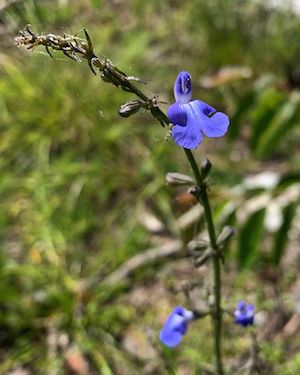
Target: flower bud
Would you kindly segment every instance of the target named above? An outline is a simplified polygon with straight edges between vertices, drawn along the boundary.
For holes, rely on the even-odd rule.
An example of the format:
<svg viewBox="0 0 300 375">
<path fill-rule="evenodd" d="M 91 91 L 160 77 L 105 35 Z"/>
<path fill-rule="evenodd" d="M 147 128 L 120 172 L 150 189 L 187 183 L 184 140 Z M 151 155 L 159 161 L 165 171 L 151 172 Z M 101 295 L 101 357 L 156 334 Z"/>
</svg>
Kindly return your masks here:
<svg viewBox="0 0 300 375">
<path fill-rule="evenodd" d="M 166 177 L 166 182 L 170 185 L 174 186 L 185 185 L 190 185 L 194 184 L 194 183 L 193 179 L 189 176 L 179 173 L 173 172 L 175 173 L 170 173 L 172 172 L 168 173 L 167 172 L 165 179 Z"/>
<path fill-rule="evenodd" d="M 108 83 L 112 83 L 112 80 L 103 73 L 102 72 L 100 76 L 102 80 L 102 81 Z"/>
<path fill-rule="evenodd" d="M 197 240 L 193 240 L 188 243 L 188 249 L 192 251 L 202 251 L 206 250 L 209 246 L 209 242 L 203 239 L 199 239 Z"/>
<path fill-rule="evenodd" d="M 194 265 L 196 266 L 194 267 L 199 267 L 203 265 L 207 262 L 208 258 L 209 260 L 211 256 L 211 252 L 210 249 L 206 249 L 208 250 L 203 251 L 203 253 L 196 259 Z"/>
<path fill-rule="evenodd" d="M 140 108 L 144 106 L 145 103 L 140 100 L 133 100 L 131 101 L 126 103 L 121 106 L 118 111 L 119 115 L 120 115 L 123 117 L 128 117 L 132 115 L 133 114 L 137 113 Z"/>
<path fill-rule="evenodd" d="M 202 163 L 201 167 L 202 177 L 205 179 L 208 175 L 212 167 L 212 165 L 210 161 L 206 158 Z"/>
<path fill-rule="evenodd" d="M 222 230 L 220 234 L 217 239 L 217 243 L 218 247 L 224 247 L 229 239 L 236 233 L 236 229 L 234 227 L 230 226 L 225 226 Z"/>
<path fill-rule="evenodd" d="M 102 70 L 105 66 L 105 62 L 96 57 L 95 57 L 91 59 L 92 64 L 96 67 L 100 69 L 98 70 Z"/>
</svg>

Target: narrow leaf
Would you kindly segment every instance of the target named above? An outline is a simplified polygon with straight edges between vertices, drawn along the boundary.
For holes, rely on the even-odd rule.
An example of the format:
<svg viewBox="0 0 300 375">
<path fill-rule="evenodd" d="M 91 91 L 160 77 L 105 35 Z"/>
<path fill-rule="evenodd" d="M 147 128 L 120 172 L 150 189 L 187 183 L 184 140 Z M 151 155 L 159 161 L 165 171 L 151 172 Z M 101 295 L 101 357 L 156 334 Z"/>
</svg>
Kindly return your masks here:
<svg viewBox="0 0 300 375">
<path fill-rule="evenodd" d="M 249 92 L 243 97 L 239 100 L 238 106 L 235 113 L 231 117 L 231 124 L 229 133 L 229 137 L 233 140 L 237 138 L 239 135 L 243 122 L 249 111 L 255 104 L 256 98 L 256 91 L 252 90 Z"/>
<path fill-rule="evenodd" d="M 253 115 L 253 121 L 251 126 L 252 134 L 250 142 L 250 146 L 252 150 L 257 151 L 257 146 L 261 138 L 266 131 L 270 126 L 274 117 L 276 120 L 277 115 L 281 108 L 283 106 L 287 99 L 281 92 L 272 87 L 264 91 L 258 99 L 257 106 Z"/>
<path fill-rule="evenodd" d="M 240 230 L 239 242 L 238 257 L 239 264 L 242 269 L 249 266 L 256 257 L 258 250 L 261 238 L 265 229 L 263 224 L 265 215 L 265 208 L 259 210 L 254 213 L 248 218 L 246 222 Z"/>
<path fill-rule="evenodd" d="M 292 94 L 289 101 L 280 107 L 280 108 L 268 125 L 262 133 L 258 140 L 254 150 L 257 156 L 264 158 L 268 157 L 275 150 L 279 143 L 286 135 L 295 125 L 299 123 L 300 97 L 298 93 L 296 94 Z"/>
<path fill-rule="evenodd" d="M 274 239 L 272 254 L 272 262 L 275 266 L 279 264 L 281 259 L 282 259 L 283 254 L 288 241 L 288 233 L 295 215 L 296 208 L 296 204 L 293 202 L 285 207 L 283 211 L 283 222 Z"/>
</svg>

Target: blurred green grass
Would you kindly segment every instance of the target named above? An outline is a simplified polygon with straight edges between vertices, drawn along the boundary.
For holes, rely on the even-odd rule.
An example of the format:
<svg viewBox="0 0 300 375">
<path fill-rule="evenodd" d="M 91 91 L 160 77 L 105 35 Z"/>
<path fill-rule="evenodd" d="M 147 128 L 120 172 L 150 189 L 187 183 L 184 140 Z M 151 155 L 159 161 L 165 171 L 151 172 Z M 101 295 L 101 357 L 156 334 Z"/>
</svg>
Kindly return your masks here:
<svg viewBox="0 0 300 375">
<path fill-rule="evenodd" d="M 212 180 L 220 187 L 212 186 L 218 219 L 227 203 L 237 199 L 229 191 L 249 174 L 262 171 L 266 166 L 286 176 L 295 175 L 288 186 L 298 183 L 299 165 L 299 55 L 300 19 L 288 10 L 275 10 L 251 1 L 154 1 L 44 1 L 24 0 L 8 4 L 0 13 L 2 51 L 0 57 L 0 130 L 1 201 L 0 206 L 1 275 L 0 298 L 1 360 L 0 373 L 6 373 L 19 365 L 26 366 L 35 374 L 45 374 L 50 367 L 57 374 L 66 372 L 64 353 L 49 346 L 49 337 L 54 330 L 56 337 L 66 334 L 70 343 L 79 347 L 96 373 L 139 373 L 141 364 L 147 362 L 128 354 L 120 344 L 124 331 L 135 319 L 141 323 L 148 313 L 154 334 L 159 328 L 156 308 L 152 308 L 142 316 L 124 298 L 131 285 L 108 287 L 98 282 L 125 261 L 153 244 L 153 237 L 141 223 L 139 214 L 145 205 L 158 215 L 172 233 L 176 214 L 174 210 L 174 192 L 165 187 L 164 176 L 167 171 L 186 172 L 187 165 L 176 145 L 166 139 L 167 133 L 145 112 L 128 119 L 118 117 L 117 108 L 132 96 L 93 77 L 85 64 L 77 64 L 55 52 L 53 61 L 41 50 L 27 51 L 15 48 L 12 38 L 29 22 L 37 32 L 80 33 L 85 26 L 93 40 L 97 53 L 103 53 L 124 71 L 148 80 L 145 91 L 171 103 L 173 80 L 181 69 L 191 71 L 194 81 L 194 95 L 227 112 L 232 118 L 231 132 L 225 140 L 205 142 L 196 152 L 199 161 L 208 155 L 214 165 Z M 198 352 L 186 347 L 182 358 L 178 353 L 161 353 L 153 366 L 153 373 L 175 373 L 185 366 L 192 371 L 198 371 Z M 251 78 L 234 80 L 204 90 L 200 80 L 227 65 L 246 66 L 252 70 Z M 147 268 L 137 275 L 136 286 L 157 279 L 159 264 Z M 253 259 L 263 265 L 271 260 L 260 257 L 261 236 L 265 236 L 270 247 L 274 245 L 263 230 L 255 242 Z M 274 359 L 275 372 L 284 375 L 287 367 L 299 370 L 299 359 L 287 356 L 285 368 Z M 287 241 L 281 237 L 277 240 L 276 255 L 282 251 Z M 202 361 L 211 362 L 210 347 L 201 352 Z M 223 222 L 235 222 L 239 204 Z M 241 236 L 232 247 L 242 249 L 245 236 Z M 82 280 L 94 280 L 88 290 L 82 289 Z M 196 348 L 203 339 L 192 336 L 190 340 Z M 258 210 L 245 222 L 252 227 Z M 235 356 L 228 342 L 225 349 L 230 357 Z M 230 253 L 232 261 L 241 257 L 241 252 Z M 275 197 L 282 193 L 282 189 L 271 192 Z M 249 197 L 245 194 L 241 200 L 247 201 Z M 265 354 L 270 350 L 265 343 Z M 246 225 L 243 233 L 250 232 Z"/>
</svg>

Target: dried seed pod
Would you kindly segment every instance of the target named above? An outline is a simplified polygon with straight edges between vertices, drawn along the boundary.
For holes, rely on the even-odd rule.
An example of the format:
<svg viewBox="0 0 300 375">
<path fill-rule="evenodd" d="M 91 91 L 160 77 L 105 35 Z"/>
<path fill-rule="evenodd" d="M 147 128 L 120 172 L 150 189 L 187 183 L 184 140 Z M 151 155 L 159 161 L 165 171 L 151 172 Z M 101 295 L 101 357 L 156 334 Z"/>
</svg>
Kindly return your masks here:
<svg viewBox="0 0 300 375">
<path fill-rule="evenodd" d="M 225 226 L 222 230 L 217 239 L 217 243 L 218 247 L 224 247 L 229 239 L 236 233 L 236 229 L 234 227 L 230 226 Z"/>
<path fill-rule="evenodd" d="M 145 104 L 143 101 L 139 100 L 133 100 L 131 101 L 126 103 L 121 106 L 118 111 L 119 115 L 120 115 L 123 117 L 128 117 L 138 112 L 140 108 L 145 106 Z"/>
<path fill-rule="evenodd" d="M 206 250 L 209 246 L 210 245 L 209 241 L 203 239 L 199 239 L 197 240 L 193 240 L 189 242 L 187 246 L 189 250 L 194 251 L 201 251 Z"/>
<path fill-rule="evenodd" d="M 205 179 L 208 175 L 212 167 L 212 163 L 207 158 L 202 162 L 201 167 L 202 177 Z"/>
<path fill-rule="evenodd" d="M 174 186 L 185 185 L 190 185 L 194 184 L 194 181 L 192 177 L 179 173 L 174 172 L 174 173 L 169 172 L 169 173 L 166 174 L 166 182 L 170 185 Z"/>
</svg>

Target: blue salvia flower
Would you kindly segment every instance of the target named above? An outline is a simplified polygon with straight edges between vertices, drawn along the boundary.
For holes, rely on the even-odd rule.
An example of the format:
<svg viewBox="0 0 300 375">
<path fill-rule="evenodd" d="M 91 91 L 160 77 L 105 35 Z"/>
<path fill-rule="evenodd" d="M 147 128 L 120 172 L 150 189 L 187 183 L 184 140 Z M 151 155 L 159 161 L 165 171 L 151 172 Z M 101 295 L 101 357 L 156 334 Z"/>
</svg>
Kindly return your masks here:
<svg viewBox="0 0 300 375">
<path fill-rule="evenodd" d="M 180 306 L 176 306 L 173 310 L 167 319 L 160 333 L 160 340 L 167 346 L 171 348 L 175 347 L 181 342 L 183 335 L 187 332 L 188 324 L 194 317 L 194 313 Z"/>
<path fill-rule="evenodd" d="M 254 305 L 252 304 L 248 304 L 248 305 L 243 301 L 239 301 L 237 305 L 237 308 L 234 313 L 235 317 L 235 323 L 236 323 L 243 326 L 253 325 L 254 319 Z"/>
<path fill-rule="evenodd" d="M 187 149 L 194 149 L 200 144 L 203 138 L 201 133 L 203 133 L 208 137 L 221 137 L 226 133 L 230 122 L 228 116 L 222 112 L 218 112 L 211 106 L 200 100 L 192 100 L 192 83 L 190 74 L 185 71 L 181 71 L 177 77 L 174 86 L 174 94 L 176 102 L 168 108 L 168 117 L 170 122 L 174 125 L 172 129 L 172 136 L 174 140 L 178 145 Z"/>
</svg>

